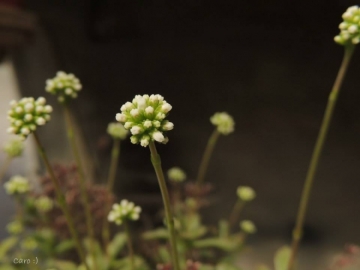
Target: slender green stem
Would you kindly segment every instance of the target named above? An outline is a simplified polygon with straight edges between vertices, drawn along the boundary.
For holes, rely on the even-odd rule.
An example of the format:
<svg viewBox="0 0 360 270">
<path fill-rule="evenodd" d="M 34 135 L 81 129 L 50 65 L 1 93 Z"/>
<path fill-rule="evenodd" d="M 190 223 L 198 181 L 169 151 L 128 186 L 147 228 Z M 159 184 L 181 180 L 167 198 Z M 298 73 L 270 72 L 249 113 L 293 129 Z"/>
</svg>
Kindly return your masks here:
<svg viewBox="0 0 360 270">
<path fill-rule="evenodd" d="M 54 186 L 57 199 L 57 201 L 63 212 L 67 221 L 68 226 L 73 239 L 75 243 L 78 254 L 81 260 L 85 266 L 87 270 L 91 270 L 86 262 L 85 254 L 82 246 L 77 232 L 75 228 L 73 219 L 70 213 L 70 211 L 65 199 L 65 197 L 59 182 L 55 175 L 53 170 L 48 159 L 45 151 L 42 145 L 36 132 L 33 132 L 34 136 L 40 155 L 44 162 L 46 168 L 49 174 L 51 179 Z"/>
<path fill-rule="evenodd" d="M 314 179 L 320 158 L 329 128 L 336 103 L 340 89 L 348 67 L 354 50 L 354 46 L 352 45 L 347 46 L 349 47 L 345 47 L 345 54 L 334 84 L 331 92 L 328 99 L 328 103 L 325 112 L 324 116 L 318 136 L 313 152 L 308 170 L 305 181 L 304 187 L 302 193 L 296 221 L 296 224 L 293 232 L 293 236 L 290 260 L 289 258 L 288 270 L 293 270 L 295 262 L 297 253 L 302 236 L 302 231 L 312 187 L 313 185 Z"/>
<path fill-rule="evenodd" d="M 170 243 L 171 249 L 172 265 L 174 270 L 180 270 L 179 263 L 175 232 L 173 215 L 172 213 L 168 190 L 166 184 L 164 175 L 161 164 L 161 159 L 158 153 L 154 142 L 152 140 L 149 145 L 150 150 L 151 154 L 151 161 L 155 170 L 159 184 L 162 196 L 165 212 L 167 225 L 169 232 Z"/>
<path fill-rule="evenodd" d="M 202 158 L 197 177 L 197 184 L 200 185 L 204 182 L 205 175 L 207 170 L 210 159 L 216 143 L 219 137 L 220 133 L 215 129 L 209 139 L 204 153 Z"/>
<path fill-rule="evenodd" d="M 127 238 L 127 242 L 129 255 L 130 261 L 130 270 L 134 270 L 135 269 L 134 260 L 134 251 L 132 243 L 131 234 L 129 226 L 127 221 L 125 221 L 124 224 L 125 231 Z"/>
<path fill-rule="evenodd" d="M 107 188 L 109 192 L 112 192 L 114 186 L 117 169 L 118 159 L 119 161 L 120 149 L 120 139 L 114 139 L 113 147 L 112 149 L 111 156 L 111 160 L 108 178 L 107 184 Z M 103 226 L 102 234 L 105 246 L 106 247 L 108 246 L 110 237 L 110 225 L 107 219 L 107 215 L 105 215 Z M 106 208 L 106 213 L 108 213 L 111 209 L 111 202 L 110 198 L 108 198 Z"/>
<path fill-rule="evenodd" d="M 74 130 L 73 125 L 71 113 L 68 105 L 64 105 L 64 109 L 65 119 L 67 131 L 67 135 L 70 142 L 73 153 L 77 167 L 79 178 L 80 187 L 80 191 L 82 203 L 85 209 L 85 219 L 88 233 L 91 239 L 90 244 L 90 248 L 91 254 L 95 265 L 96 259 L 95 240 L 95 236 L 93 227 L 94 225 L 91 213 L 91 209 L 87 192 L 86 187 L 86 183 L 84 171 L 82 164 L 81 157 L 79 152 Z M 97 268 L 96 264 L 95 269 Z"/>
<path fill-rule="evenodd" d="M 12 160 L 12 157 L 8 156 L 7 157 L 4 162 L 0 169 L 0 184 L 1 184 L 4 177 L 9 167 Z"/>
<path fill-rule="evenodd" d="M 239 199 L 238 199 L 233 208 L 229 218 L 229 230 L 231 230 L 235 225 L 239 218 L 241 212 L 245 205 L 245 202 Z"/>
</svg>

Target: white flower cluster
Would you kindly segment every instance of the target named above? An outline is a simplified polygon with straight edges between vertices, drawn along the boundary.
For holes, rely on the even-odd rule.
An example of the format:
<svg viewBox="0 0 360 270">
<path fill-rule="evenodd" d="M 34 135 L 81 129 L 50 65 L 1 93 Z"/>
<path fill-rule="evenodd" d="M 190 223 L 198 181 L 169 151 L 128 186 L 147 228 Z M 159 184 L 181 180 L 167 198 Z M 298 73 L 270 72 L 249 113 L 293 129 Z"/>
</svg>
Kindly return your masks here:
<svg viewBox="0 0 360 270">
<path fill-rule="evenodd" d="M 53 110 L 51 106 L 46 104 L 46 98 L 40 97 L 36 100 L 31 97 L 29 98 L 23 98 L 18 102 L 14 100 L 10 102 L 11 109 L 8 112 L 8 118 L 11 125 L 7 131 L 11 133 L 19 135 L 24 138 L 25 138 L 32 132 L 36 130 L 37 126 L 41 126 L 46 124 L 50 119 L 50 114 Z"/>
<path fill-rule="evenodd" d="M 121 225 L 124 221 L 129 220 L 138 220 L 140 216 L 141 209 L 140 207 L 135 205 L 133 202 L 129 202 L 128 200 L 123 200 L 118 204 L 113 204 L 112 209 L 109 214 L 107 219 L 111 222 L 115 222 L 117 225 Z"/>
<path fill-rule="evenodd" d="M 240 227 L 242 231 L 248 234 L 254 234 L 257 230 L 256 226 L 255 225 L 252 221 L 248 220 L 244 220 L 240 222 Z"/>
<path fill-rule="evenodd" d="M 129 132 L 124 127 L 121 123 L 110 123 L 108 126 L 107 131 L 109 135 L 116 139 L 118 139 L 122 140 L 126 138 Z"/>
<path fill-rule="evenodd" d="M 166 102 L 162 96 L 157 94 L 158 95 L 136 95 L 132 102 L 126 102 L 121 108 L 121 113 L 116 114 L 116 120 L 123 124 L 126 129 L 130 130 L 132 135 L 130 139 L 133 144 L 137 144 L 139 143 L 144 147 L 148 146 L 151 141 L 156 141 L 164 144 L 168 142 L 168 138 L 165 136 L 164 132 L 172 130 L 174 128 L 174 124 L 165 119 L 167 115 L 172 108 L 170 104 Z"/>
<path fill-rule="evenodd" d="M 46 81 L 46 85 L 45 90 L 50 93 L 56 95 L 58 95 L 58 101 L 62 103 L 67 102 L 68 100 L 76 98 L 78 96 L 78 92 L 82 89 L 82 86 L 79 79 L 73 74 L 68 74 L 62 71 L 58 71 L 53 79 L 49 79 Z"/>
<path fill-rule="evenodd" d="M 240 200 L 241 199 L 243 201 L 250 201 L 254 199 L 255 199 L 256 195 L 255 191 L 250 187 L 246 186 L 239 186 L 237 189 L 237 194 Z"/>
<path fill-rule="evenodd" d="M 17 176 L 13 176 L 8 182 L 7 181 L 4 185 L 6 192 L 10 195 L 18 194 L 22 194 L 27 192 L 30 191 L 30 184 L 28 180 L 22 176 L 16 175 Z"/>
<path fill-rule="evenodd" d="M 181 168 L 177 167 L 172 167 L 174 168 L 169 169 L 167 173 L 169 180 L 173 181 L 174 182 L 183 182 L 186 178 L 186 174 Z"/>
<path fill-rule="evenodd" d="M 344 21 L 339 25 L 340 33 L 339 35 L 335 36 L 334 40 L 338 43 L 338 44 L 343 45 L 351 43 L 354 44 L 358 44 L 360 41 L 360 10 L 359 6 L 350 6 L 346 11 L 342 16 L 342 17 Z"/>
<path fill-rule="evenodd" d="M 235 123 L 232 117 L 228 113 L 224 112 L 216 112 L 210 119 L 211 123 L 217 127 L 218 132 L 219 132 L 224 135 L 227 135 L 233 132 Z"/>
<path fill-rule="evenodd" d="M 3 149 L 6 154 L 10 157 L 12 158 L 16 157 L 21 156 L 24 149 L 24 145 L 22 141 L 18 139 L 13 139 L 15 140 L 12 140 L 6 144 L 5 145 Z"/>
</svg>

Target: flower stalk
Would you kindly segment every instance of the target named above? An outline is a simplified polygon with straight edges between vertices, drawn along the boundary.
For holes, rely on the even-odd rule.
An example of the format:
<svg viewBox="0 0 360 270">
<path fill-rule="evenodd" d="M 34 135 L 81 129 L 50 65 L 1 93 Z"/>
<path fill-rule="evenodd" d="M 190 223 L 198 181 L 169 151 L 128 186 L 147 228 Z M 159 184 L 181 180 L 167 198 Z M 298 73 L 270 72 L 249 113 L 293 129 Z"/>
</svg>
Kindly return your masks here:
<svg viewBox="0 0 360 270">
<path fill-rule="evenodd" d="M 12 160 L 12 157 L 8 156 L 5 160 L 0 169 L 0 185 L 2 182 L 3 178 L 4 178 L 7 171 L 8 170 Z"/>
<path fill-rule="evenodd" d="M 233 208 L 231 213 L 229 217 L 229 227 L 230 231 L 234 227 L 236 223 L 239 219 L 240 214 L 242 211 L 245 205 L 245 201 L 238 199 Z"/>
<path fill-rule="evenodd" d="M 343 59 L 334 84 L 331 92 L 330 93 L 321 126 L 307 173 L 302 193 L 295 226 L 293 233 L 293 237 L 289 262 L 287 269 L 289 270 L 293 270 L 299 246 L 302 236 L 302 232 L 309 201 L 313 184 L 319 161 L 323 148 L 332 118 L 334 110 L 340 90 L 343 81 L 349 65 L 352 56 L 354 51 L 354 44 L 345 45 L 345 51 Z"/>
<path fill-rule="evenodd" d="M 113 142 L 113 146 L 111 154 L 111 160 L 108 178 L 107 183 L 107 187 L 109 192 L 112 192 L 114 186 L 117 169 L 118 159 L 119 161 L 120 149 L 120 139 L 114 138 Z M 106 247 L 107 246 L 108 246 L 110 239 L 110 225 L 106 218 L 104 219 L 102 235 Z M 107 201 L 107 205 L 106 207 L 107 211 L 110 211 L 111 207 L 111 202 L 110 197 Z"/>
<path fill-rule="evenodd" d="M 171 247 L 171 251 L 172 263 L 174 270 L 180 270 L 179 263 L 177 247 L 176 242 L 176 237 L 174 225 L 174 220 L 171 208 L 171 205 L 168 190 L 166 184 L 164 175 L 161 164 L 161 160 L 160 156 L 157 151 L 154 141 L 150 141 L 149 146 L 151 154 L 151 161 L 155 170 L 159 184 L 162 196 L 164 206 L 167 225 L 169 232 L 170 243 Z"/>
<path fill-rule="evenodd" d="M 87 270 L 91 270 L 90 269 L 86 261 L 85 254 L 83 248 L 81 244 L 80 239 L 74 225 L 74 221 L 70 213 L 70 211 L 65 199 L 64 195 L 59 182 L 55 175 L 53 170 L 51 166 L 45 151 L 36 132 L 33 132 L 34 136 L 40 155 L 44 162 L 46 168 L 49 174 L 55 189 L 57 201 L 63 212 L 67 221 L 68 226 L 73 239 L 74 239 L 77 251 L 80 258 Z"/>
<path fill-rule="evenodd" d="M 127 243 L 129 255 L 130 263 L 130 270 L 135 270 L 134 257 L 134 251 L 132 242 L 131 238 L 131 234 L 129 226 L 128 221 L 125 221 L 124 224 L 125 231 L 127 238 Z"/>
<path fill-rule="evenodd" d="M 203 184 L 208 167 L 210 159 L 212 155 L 214 148 L 219 137 L 220 133 L 217 129 L 215 129 L 209 139 L 202 158 L 199 169 L 197 177 L 197 184 L 199 185 Z"/>
</svg>

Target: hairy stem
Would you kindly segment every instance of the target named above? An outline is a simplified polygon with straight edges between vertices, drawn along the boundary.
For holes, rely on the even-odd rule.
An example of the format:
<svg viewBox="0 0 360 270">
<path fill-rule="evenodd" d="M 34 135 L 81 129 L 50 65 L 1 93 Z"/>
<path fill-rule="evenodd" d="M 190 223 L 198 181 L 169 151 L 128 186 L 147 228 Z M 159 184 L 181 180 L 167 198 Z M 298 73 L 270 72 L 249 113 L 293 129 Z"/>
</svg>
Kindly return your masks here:
<svg viewBox="0 0 360 270">
<path fill-rule="evenodd" d="M 299 246 L 302 236 L 302 232 L 309 201 L 312 188 L 319 161 L 330 125 L 339 92 L 354 50 L 354 45 L 350 45 L 346 47 L 343 59 L 334 84 L 329 96 L 327 105 L 318 136 L 313 152 L 307 173 L 302 193 L 295 226 L 293 233 L 293 237 L 291 249 L 291 254 L 287 270 L 293 270 Z"/>
<path fill-rule="evenodd" d="M 127 221 L 124 222 L 125 231 L 127 238 L 127 243 L 129 255 L 130 261 L 130 270 L 134 270 L 135 269 L 134 264 L 134 251 L 132 243 L 131 234 L 129 226 Z"/>
<path fill-rule="evenodd" d="M 12 157 L 8 156 L 7 157 L 2 165 L 0 169 L 0 184 L 1 184 L 6 173 L 11 163 L 12 159 Z"/>
<path fill-rule="evenodd" d="M 158 153 L 154 142 L 152 140 L 149 145 L 151 154 L 151 161 L 155 170 L 160 188 L 162 196 L 164 206 L 167 225 L 169 232 L 170 243 L 171 249 L 172 265 L 174 270 L 180 270 L 179 263 L 177 247 L 176 242 L 176 236 L 175 232 L 173 215 L 172 213 L 168 190 L 166 184 L 161 164 L 161 159 Z"/>
<path fill-rule="evenodd" d="M 210 159 L 216 143 L 219 137 L 220 133 L 215 129 L 209 139 L 202 158 L 199 169 L 197 177 L 197 184 L 200 185 L 204 182 L 205 175 L 207 170 Z"/>
<path fill-rule="evenodd" d="M 74 225 L 74 221 L 70 213 L 70 211 L 65 199 L 65 197 L 59 182 L 55 175 L 53 170 L 51 166 L 45 151 L 42 145 L 36 132 L 33 132 L 34 136 L 40 155 L 44 162 L 46 168 L 48 172 L 54 186 L 57 199 L 57 201 L 63 212 L 67 221 L 68 226 L 73 239 L 75 243 L 78 254 L 81 260 L 85 266 L 87 270 L 91 270 L 86 262 L 85 254 L 83 248 L 81 244 L 80 239 Z"/>
<path fill-rule="evenodd" d="M 111 160 L 108 178 L 107 183 L 107 188 L 109 192 L 112 192 L 114 186 L 117 169 L 117 166 L 119 158 L 120 152 L 120 139 L 114 139 L 113 147 L 112 149 L 111 156 Z M 102 234 L 105 246 L 106 247 L 108 246 L 110 239 L 110 225 L 107 219 L 107 215 L 106 214 L 104 220 L 103 225 L 103 229 Z M 108 198 L 106 208 L 107 214 L 111 209 L 111 202 L 110 198 Z"/>
<path fill-rule="evenodd" d="M 239 218 L 241 212 L 245 205 L 245 202 L 239 199 L 238 200 L 235 204 L 230 215 L 229 220 L 229 230 L 233 229 L 235 225 Z"/>
</svg>

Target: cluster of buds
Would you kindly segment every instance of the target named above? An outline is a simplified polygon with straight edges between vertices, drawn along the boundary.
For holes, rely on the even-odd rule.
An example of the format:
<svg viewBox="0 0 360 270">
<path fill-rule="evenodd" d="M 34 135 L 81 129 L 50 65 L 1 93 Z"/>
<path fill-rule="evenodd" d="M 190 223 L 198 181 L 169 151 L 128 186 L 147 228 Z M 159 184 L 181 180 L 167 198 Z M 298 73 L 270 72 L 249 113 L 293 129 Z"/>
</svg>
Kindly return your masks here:
<svg viewBox="0 0 360 270">
<path fill-rule="evenodd" d="M 350 6 L 346 11 L 342 16 L 342 17 L 344 21 L 339 25 L 340 33 L 339 35 L 335 36 L 334 41 L 341 45 L 352 44 L 358 44 L 360 41 L 360 10 L 359 6 Z"/>
<path fill-rule="evenodd" d="M 248 220 L 244 220 L 240 222 L 240 227 L 243 232 L 247 234 L 252 234 L 256 233 L 257 229 L 255 225 L 252 221 Z"/>
<path fill-rule="evenodd" d="M 53 200 L 46 196 L 40 196 L 40 197 L 36 199 L 34 203 L 36 208 L 39 212 L 45 213 L 48 212 L 53 209 L 54 204 Z"/>
<path fill-rule="evenodd" d="M 173 182 L 181 182 L 185 181 L 186 177 L 186 173 L 180 168 L 178 167 L 174 167 L 170 169 L 169 169 L 167 173 L 169 180 Z"/>
<path fill-rule="evenodd" d="M 15 220 L 7 224 L 6 228 L 9 234 L 16 235 L 17 235 L 23 232 L 24 231 L 24 227 L 21 221 L 17 220 Z"/>
<path fill-rule="evenodd" d="M 128 132 L 121 123 L 110 123 L 107 128 L 107 132 L 112 138 L 117 139 L 123 140 L 127 137 L 128 133 Z"/>
<path fill-rule="evenodd" d="M 27 237 L 21 241 L 21 244 L 20 244 L 23 249 L 31 251 L 29 250 L 35 250 L 38 246 L 38 244 L 34 237 L 31 237 L 29 236 Z"/>
<path fill-rule="evenodd" d="M 119 204 L 113 204 L 112 209 L 108 215 L 108 219 L 110 222 L 114 222 L 118 225 L 120 225 L 125 221 L 130 220 L 134 220 L 132 221 L 138 220 L 140 216 L 141 208 L 133 203 L 126 200 L 122 200 Z"/>
<path fill-rule="evenodd" d="M 170 104 L 166 102 L 162 96 L 157 94 L 158 95 L 136 95 L 132 102 L 126 102 L 121 108 L 121 113 L 116 114 L 116 120 L 123 124 L 126 129 L 130 130 L 132 135 L 130 139 L 133 144 L 137 144 L 139 143 L 144 147 L 148 146 L 151 141 L 156 141 L 164 144 L 168 142 L 168 138 L 165 136 L 165 132 L 172 130 L 174 126 L 173 123 L 165 119 L 172 108 Z"/>
<path fill-rule="evenodd" d="M 12 140 L 6 144 L 5 145 L 3 149 L 4 151 L 9 157 L 14 158 L 22 155 L 24 149 L 24 145 L 22 141 L 17 139 L 13 139 L 15 140 Z"/>
<path fill-rule="evenodd" d="M 46 81 L 46 85 L 45 90 L 50 93 L 56 95 L 58 95 L 58 100 L 60 103 L 64 103 L 68 101 L 77 97 L 78 96 L 78 92 L 82 89 L 82 86 L 79 79 L 72 74 L 68 74 L 62 71 L 58 71 L 53 79 L 49 79 Z"/>
<path fill-rule="evenodd" d="M 256 195 L 255 191 L 250 187 L 246 186 L 239 186 L 237 189 L 237 194 L 239 199 L 245 202 L 252 201 L 254 198 L 255 200 Z"/>
<path fill-rule="evenodd" d="M 13 195 L 22 194 L 30 191 L 30 185 L 29 180 L 21 176 L 15 175 L 17 176 L 13 176 L 8 182 L 7 181 L 4 185 L 6 191 L 9 195 Z"/>
<path fill-rule="evenodd" d="M 11 109 L 8 112 L 8 118 L 10 122 L 11 126 L 6 130 L 10 133 L 19 135 L 25 139 L 29 134 L 37 129 L 37 126 L 45 125 L 46 122 L 50 120 L 50 113 L 52 112 L 52 108 L 50 105 L 46 105 L 46 101 L 44 97 L 40 97 L 36 100 L 30 97 L 31 98 L 23 98 L 18 102 L 14 100 L 10 102 Z"/>
<path fill-rule="evenodd" d="M 210 119 L 211 123 L 217 127 L 218 132 L 222 134 L 223 135 L 227 135 L 233 132 L 234 130 L 235 123 L 232 117 L 228 113 L 224 112 L 216 112 Z"/>
</svg>

